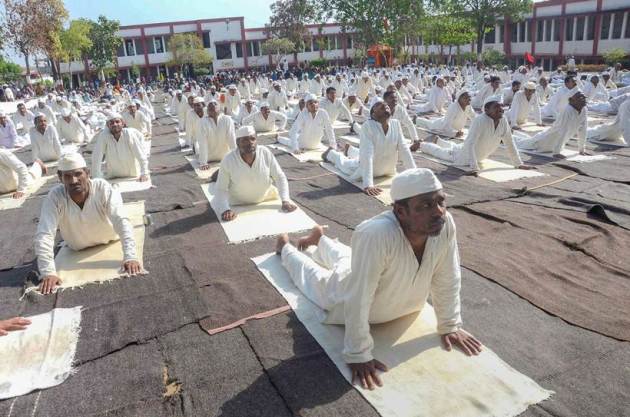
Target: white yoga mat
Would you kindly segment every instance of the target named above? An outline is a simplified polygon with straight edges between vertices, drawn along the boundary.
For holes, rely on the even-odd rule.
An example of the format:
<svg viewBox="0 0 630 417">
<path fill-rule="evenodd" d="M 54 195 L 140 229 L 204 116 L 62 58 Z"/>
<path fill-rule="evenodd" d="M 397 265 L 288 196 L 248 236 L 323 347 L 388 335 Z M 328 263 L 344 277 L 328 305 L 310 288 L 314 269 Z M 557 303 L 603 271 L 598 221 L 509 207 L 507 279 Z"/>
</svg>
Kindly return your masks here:
<svg viewBox="0 0 630 417">
<path fill-rule="evenodd" d="M 623 148 L 630 147 L 630 144 L 624 144 L 619 142 L 609 141 L 597 140 L 591 139 L 587 139 L 587 143 L 595 144 L 605 146 Z"/>
<path fill-rule="evenodd" d="M 578 151 L 567 149 L 566 148 L 561 151 L 561 155 L 565 156 L 564 161 L 569 161 L 581 163 L 586 163 L 610 159 L 614 159 L 613 157 L 606 155 L 601 154 L 595 155 L 580 155 Z M 529 154 L 548 158 L 556 160 L 561 160 L 553 156 L 554 154 L 550 152 L 539 152 L 531 150 L 517 149 L 522 152 Z"/>
<path fill-rule="evenodd" d="M 186 159 L 190 164 L 199 178 L 205 180 L 209 180 L 212 175 L 218 170 L 220 166 L 220 162 L 215 162 L 209 163 L 210 168 L 206 170 L 201 170 L 199 163 L 196 157 L 186 156 Z"/>
<path fill-rule="evenodd" d="M 339 134 L 348 132 L 350 130 L 350 126 L 349 122 L 336 120 L 332 125 L 335 134 Z"/>
<path fill-rule="evenodd" d="M 250 241 L 265 237 L 278 235 L 282 233 L 291 233 L 309 230 L 317 224 L 299 207 L 294 212 L 286 213 L 281 210 L 282 203 L 278 198 L 253 205 L 235 205 L 230 208 L 238 215 L 235 219 L 228 222 L 221 220 L 221 213 L 215 212 L 228 239 L 228 243 L 233 244 Z M 204 194 L 211 204 L 214 197 L 216 183 L 200 185 Z"/>
<path fill-rule="evenodd" d="M 0 211 L 5 210 L 18 208 L 22 206 L 28 197 L 38 191 L 49 179 L 53 178 L 53 176 L 43 176 L 33 181 L 26 191 L 24 196 L 15 200 L 12 196 L 14 192 L 9 193 L 0 195 Z"/>
<path fill-rule="evenodd" d="M 489 159 L 478 162 L 481 169 L 477 176 L 494 182 L 504 182 L 511 181 L 523 178 L 528 178 L 545 176 L 546 174 L 536 170 L 526 170 L 514 168 L 513 166 L 505 163 Z M 425 159 L 458 169 L 464 172 L 471 172 L 463 167 L 455 165 L 453 162 L 446 161 L 425 153 L 419 152 L 417 154 Z"/>
<path fill-rule="evenodd" d="M 111 187 L 115 189 L 122 193 L 135 192 L 147 190 L 153 187 L 152 182 L 150 176 L 147 181 L 141 182 L 136 178 L 129 177 L 127 178 L 122 178 L 108 179 L 108 182 L 113 186 Z"/>
<path fill-rule="evenodd" d="M 327 150 L 326 145 L 320 144 L 317 149 L 311 150 L 305 150 L 301 153 L 297 154 L 293 153 L 291 149 L 284 145 L 277 143 L 275 144 L 267 145 L 269 148 L 278 149 L 288 153 L 301 162 L 322 162 L 321 154 Z"/>
<path fill-rule="evenodd" d="M 348 143 L 353 146 L 358 147 L 359 147 L 360 141 L 360 137 L 357 135 L 340 135 L 339 138 L 340 139 Z"/>
<path fill-rule="evenodd" d="M 374 186 L 382 189 L 382 192 L 378 195 L 373 197 L 389 207 L 393 202 L 391 195 L 391 184 L 394 177 L 378 177 L 373 179 Z M 320 166 L 329 171 L 334 173 L 346 181 L 363 191 L 363 185 L 360 179 L 354 181 L 332 164 L 328 162 L 321 162 Z"/>
<path fill-rule="evenodd" d="M 382 417 L 418 417 L 422 416 L 457 417 L 488 417 L 492 416 L 511 417 L 522 413 L 529 406 L 549 398 L 553 393 L 540 387 L 537 383 L 509 366 L 487 347 L 478 356 L 468 357 L 457 350 L 448 352 L 441 348 L 440 338 L 436 331 L 436 321 L 432 306 L 426 304 L 420 314 L 410 315 L 388 323 L 370 326 L 374 342 L 373 355 L 389 367 L 389 371 L 381 375 L 384 386 L 371 391 L 354 386 Z M 297 289 L 281 263 L 280 257 L 272 253 L 252 259 L 262 274 L 288 302 L 301 322 L 323 348 L 345 378 L 350 382 L 352 374 L 342 358 L 344 331 L 342 326 L 325 325 L 320 322 L 324 312 Z"/>
<path fill-rule="evenodd" d="M 265 132 L 257 133 L 256 135 L 258 139 L 266 139 L 275 138 L 279 136 L 284 136 L 288 134 L 288 130 L 276 130 L 278 131 L 269 132 Z"/>
<path fill-rule="evenodd" d="M 26 394 L 37 389 L 44 389 L 61 384 L 71 375 L 73 362 L 80 330 L 81 314 L 81 305 L 73 308 L 56 308 L 46 313 L 28 317 L 32 323 L 24 330 L 11 332 L 7 335 L 0 337 L 0 352 L 2 352 L 2 366 L 0 366 L 0 400 Z"/>
</svg>

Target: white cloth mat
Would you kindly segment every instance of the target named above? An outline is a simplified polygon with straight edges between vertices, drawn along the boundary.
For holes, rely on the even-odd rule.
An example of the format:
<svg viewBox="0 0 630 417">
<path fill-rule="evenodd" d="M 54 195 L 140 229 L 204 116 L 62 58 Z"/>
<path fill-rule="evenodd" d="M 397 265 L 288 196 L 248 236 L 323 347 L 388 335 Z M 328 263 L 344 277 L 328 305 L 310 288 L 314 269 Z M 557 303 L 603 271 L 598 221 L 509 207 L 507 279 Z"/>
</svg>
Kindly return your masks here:
<svg viewBox="0 0 630 417">
<path fill-rule="evenodd" d="M 209 180 L 213 173 L 219 170 L 220 162 L 213 162 L 209 163 L 210 168 L 206 170 L 201 170 L 199 163 L 196 157 L 186 156 L 185 158 L 190 164 L 193 168 L 198 178 L 205 180 Z"/>
<path fill-rule="evenodd" d="M 81 314 L 81 305 L 73 308 L 57 308 L 43 314 L 29 317 L 32 323 L 24 330 L 11 332 L 7 335 L 0 338 L 0 352 L 2 352 L 2 366 L 0 366 L 0 400 L 26 394 L 37 389 L 43 389 L 58 385 L 64 382 L 72 372 L 72 364 L 75 354 L 80 330 Z"/>
<path fill-rule="evenodd" d="M 284 145 L 278 143 L 274 143 L 276 144 L 266 145 L 270 148 L 281 150 L 288 153 L 301 162 L 322 162 L 321 154 L 327 150 L 327 147 L 321 143 L 318 148 L 313 150 L 305 150 L 301 153 L 297 154 L 293 153 L 291 149 Z"/>
<path fill-rule="evenodd" d="M 281 199 L 278 198 L 253 205 L 234 205 L 230 208 L 238 215 L 235 219 L 228 222 L 221 220 L 221 213 L 215 213 L 228 239 L 228 243 L 232 244 L 250 241 L 265 237 L 278 235 L 282 233 L 291 233 L 309 230 L 317 224 L 299 207 L 293 212 L 288 213 L 281 211 Z M 214 197 L 216 183 L 200 185 L 204 194 L 211 204 Z"/>
<path fill-rule="evenodd" d="M 47 181 L 54 176 L 43 176 L 33 181 L 26 191 L 24 196 L 18 199 L 14 199 L 12 196 L 14 192 L 9 193 L 0 195 L 0 210 L 14 209 L 22 206 L 28 197 L 38 191 Z"/>
<path fill-rule="evenodd" d="M 511 417 L 522 413 L 529 406 L 549 398 L 553 393 L 540 387 L 537 383 L 509 366 L 487 347 L 478 356 L 468 357 L 457 350 L 447 352 L 441 346 L 440 338 L 436 331 L 436 321 L 432 306 L 426 304 L 420 314 L 413 314 L 385 324 L 371 326 L 374 343 L 374 356 L 389 366 L 389 371 L 381 375 L 384 386 L 371 391 L 354 386 L 382 417 L 413 417 L 428 416 L 451 417 L 488 417 L 492 416 Z M 343 326 L 326 325 L 321 323 L 324 312 L 297 289 L 281 263 L 280 257 L 272 253 L 251 259 L 265 277 L 288 302 L 301 322 L 323 348 L 345 378 L 350 382 L 352 374 L 342 358 L 344 334 Z"/>
<path fill-rule="evenodd" d="M 378 177 L 373 179 L 374 186 L 382 189 L 381 195 L 373 196 L 387 206 L 391 205 L 393 201 L 391 197 L 391 184 L 394 177 Z M 332 164 L 328 162 L 321 162 L 320 166 L 329 171 L 334 173 L 346 181 L 363 191 L 363 185 L 360 179 L 355 181 L 351 180 L 350 177 L 345 174 Z"/>
<path fill-rule="evenodd" d="M 609 159 L 613 159 L 615 158 L 605 155 L 601 154 L 595 155 L 580 155 L 578 151 L 567 149 L 566 148 L 562 150 L 561 155 L 565 156 L 564 161 L 570 161 L 582 163 L 586 163 L 604 160 Z M 529 154 L 548 158 L 556 160 L 563 161 L 553 156 L 553 153 L 549 152 L 539 152 L 531 150 L 517 149 L 521 152 Z"/>
<path fill-rule="evenodd" d="M 137 180 L 137 178 L 130 177 L 128 178 L 122 178 L 108 179 L 108 182 L 113 186 L 111 187 L 115 189 L 121 193 L 134 192 L 142 191 L 147 190 L 153 187 L 152 182 L 150 176 L 147 181 L 141 182 Z"/>
</svg>

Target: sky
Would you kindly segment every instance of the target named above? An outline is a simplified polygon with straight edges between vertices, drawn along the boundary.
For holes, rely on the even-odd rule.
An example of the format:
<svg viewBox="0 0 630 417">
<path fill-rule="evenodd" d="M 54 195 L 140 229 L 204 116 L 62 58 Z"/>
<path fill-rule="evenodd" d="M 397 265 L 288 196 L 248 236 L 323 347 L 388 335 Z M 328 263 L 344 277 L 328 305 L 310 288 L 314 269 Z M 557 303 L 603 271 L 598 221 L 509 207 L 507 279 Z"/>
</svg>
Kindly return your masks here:
<svg viewBox="0 0 630 417">
<path fill-rule="evenodd" d="M 264 26 L 268 22 L 270 15 L 270 6 L 275 0 L 64 0 L 65 6 L 69 13 L 69 19 L 85 18 L 96 20 L 101 13 L 110 19 L 116 19 L 123 25 L 154 23 L 168 21 L 191 20 L 212 18 L 245 16 L 245 28 Z M 23 65 L 23 58 L 7 50 L 9 54 L 8 58 L 17 63 Z"/>
</svg>

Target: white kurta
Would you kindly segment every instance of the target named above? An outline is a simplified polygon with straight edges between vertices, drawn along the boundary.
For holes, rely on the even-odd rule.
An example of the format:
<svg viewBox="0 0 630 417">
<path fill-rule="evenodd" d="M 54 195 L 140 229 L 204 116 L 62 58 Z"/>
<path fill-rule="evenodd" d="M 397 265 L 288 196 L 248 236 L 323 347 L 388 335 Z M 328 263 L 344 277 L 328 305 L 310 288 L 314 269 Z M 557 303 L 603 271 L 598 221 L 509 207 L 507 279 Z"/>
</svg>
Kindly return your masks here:
<svg viewBox="0 0 630 417">
<path fill-rule="evenodd" d="M 209 117 L 205 117 L 202 121 L 200 127 L 199 150 L 199 164 L 205 164 L 214 161 L 221 161 L 227 153 L 236 148 L 236 137 L 234 123 L 232 119 L 228 116 L 219 114 L 216 121 Z"/>
<path fill-rule="evenodd" d="M 23 132 L 28 132 L 34 125 L 34 115 L 31 111 L 27 110 L 23 116 L 18 110 L 13 116 L 13 122 L 17 127 L 21 123 Z"/>
<path fill-rule="evenodd" d="M 21 192 L 25 192 L 27 188 L 33 179 L 26 165 L 16 157 L 13 152 L 0 148 L 0 194 L 12 193 L 16 191 Z"/>
<path fill-rule="evenodd" d="M 58 160 L 60 157 L 62 152 L 62 148 L 56 128 L 54 126 L 48 125 L 43 135 L 34 127 L 30 129 L 30 135 L 33 160 L 39 160 L 43 162 L 54 161 Z"/>
<path fill-rule="evenodd" d="M 16 141 L 17 143 L 18 135 L 14 123 L 9 118 L 5 118 L 5 124 L 3 127 L 0 123 L 0 147 L 6 148 L 10 149 L 16 146 Z"/>
<path fill-rule="evenodd" d="M 333 129 L 327 112 L 319 108 L 314 117 L 306 108 L 299 115 L 293 124 L 289 133 L 289 139 L 290 143 L 282 143 L 287 146 L 290 146 L 292 150 L 297 151 L 301 149 L 317 149 L 321 142 L 323 137 L 326 137 L 328 144 L 331 148 L 336 149 L 336 141 Z"/>
<path fill-rule="evenodd" d="M 464 111 L 458 101 L 455 101 L 450 104 L 445 116 L 440 118 L 431 120 L 422 118 L 417 118 L 416 123 L 418 126 L 447 136 L 454 137 L 459 132 L 463 130 L 468 120 L 473 120 L 475 117 L 475 112 L 469 104 Z"/>
<path fill-rule="evenodd" d="M 510 87 L 504 88 L 502 91 L 502 104 L 507 106 L 511 105 L 515 94 L 511 86 Z"/>
<path fill-rule="evenodd" d="M 269 93 L 267 100 L 269 104 L 271 109 L 277 111 L 284 111 L 288 106 L 288 99 L 286 94 L 283 90 L 279 92 L 274 89 L 272 89 Z"/>
<path fill-rule="evenodd" d="M 52 108 L 47 105 L 45 103 L 43 107 L 39 107 L 39 104 L 35 109 L 36 111 L 41 113 L 45 115 L 49 124 L 56 125 L 57 123 L 57 118 Z"/>
<path fill-rule="evenodd" d="M 423 142 L 420 148 L 422 152 L 435 156 L 446 161 L 452 162 L 459 166 L 466 166 L 473 170 L 478 171 L 480 170 L 479 162 L 489 157 L 499 146 L 503 142 L 515 167 L 523 165 L 513 140 L 511 129 L 506 118 L 502 117 L 495 129 L 494 120 L 484 113 L 482 113 L 475 118 L 471 124 L 468 134 L 463 144 L 456 143 L 439 140 L 437 144 Z"/>
<path fill-rule="evenodd" d="M 600 125 L 590 129 L 588 129 L 587 136 L 590 139 L 601 141 L 609 141 L 622 144 L 626 144 L 630 143 L 630 99 L 622 103 L 616 116 L 613 122 Z"/>
<path fill-rule="evenodd" d="M 331 102 L 328 98 L 324 98 L 320 103 L 320 108 L 324 109 L 328 114 L 331 124 L 338 120 L 340 116 L 342 120 L 348 121 L 349 123 L 353 123 L 353 118 L 351 112 L 339 98 L 336 98 L 334 102 Z"/>
<path fill-rule="evenodd" d="M 135 116 L 132 116 L 130 112 L 123 112 L 123 119 L 127 127 L 133 128 L 139 131 L 146 138 L 150 138 L 152 134 L 152 126 L 150 117 L 146 114 L 140 111 L 136 111 Z"/>
<path fill-rule="evenodd" d="M 225 95 L 225 102 L 222 107 L 225 108 L 225 114 L 232 116 L 237 116 L 240 109 L 241 102 L 241 98 L 240 94 L 237 90 L 234 95 L 229 94 L 229 93 Z"/>
<path fill-rule="evenodd" d="M 82 209 L 67 194 L 63 183 L 52 188 L 43 202 L 35 242 L 35 252 L 37 256 L 38 268 L 42 276 L 57 275 L 54 260 L 54 242 L 58 228 L 62 238 L 67 246 L 76 251 L 120 239 L 122 244 L 124 256 L 122 262 L 137 260 L 136 245 L 133 236 L 133 228 L 123 211 L 123 203 L 120 193 L 112 188 L 110 184 L 101 179 L 89 179 L 89 194 Z"/>
<path fill-rule="evenodd" d="M 251 98 L 251 94 L 249 86 L 246 82 L 240 82 L 237 86 L 239 93 L 243 99 L 248 100 Z"/>
<path fill-rule="evenodd" d="M 215 212 L 221 214 L 230 209 L 230 205 L 247 204 L 254 204 L 264 201 L 272 196 L 272 184 L 276 185 L 281 201 L 290 201 L 288 182 L 285 175 L 272 152 L 264 146 L 257 146 L 255 160 L 251 167 L 243 160 L 237 148 L 225 156 L 220 165 L 216 188 L 217 192 L 212 204 Z"/>
<path fill-rule="evenodd" d="M 399 102 L 394 109 L 391 118 L 399 121 L 401 125 L 406 131 L 406 137 L 413 141 L 418 141 L 418 134 L 416 130 L 415 126 L 408 113 L 406 109 Z"/>
<path fill-rule="evenodd" d="M 71 114 L 69 123 L 62 117 L 60 117 L 56 125 L 60 139 L 65 142 L 81 144 L 90 140 L 89 133 L 86 126 L 76 114 Z"/>
<path fill-rule="evenodd" d="M 569 105 L 563 111 L 554 122 L 553 125 L 546 130 L 538 133 L 530 138 L 523 135 L 516 137 L 518 147 L 522 149 L 533 150 L 540 152 L 551 152 L 559 155 L 572 136 L 577 134 L 578 140 L 578 147 L 580 152 L 585 151 L 585 144 L 587 128 L 587 110 L 585 106 L 579 113 L 573 106 Z"/>
<path fill-rule="evenodd" d="M 256 132 L 273 132 L 277 130 L 284 130 L 287 122 L 287 116 L 280 112 L 271 110 L 266 120 L 260 111 L 259 111 L 241 120 L 243 125 L 249 125 L 253 126 Z"/>
<path fill-rule="evenodd" d="M 582 92 L 586 97 L 589 102 L 607 102 L 609 98 L 609 93 L 600 81 L 596 86 L 590 81 L 586 82 Z"/>
<path fill-rule="evenodd" d="M 476 109 L 482 109 L 485 99 L 499 93 L 499 88 L 493 89 L 492 83 L 486 83 L 475 95 L 472 99 L 471 102 L 472 107 Z"/>
<path fill-rule="evenodd" d="M 143 175 L 149 175 L 148 161 L 145 149 L 143 143 L 144 139 L 141 133 L 135 129 L 123 128 L 120 138 L 116 140 L 108 129 L 103 130 L 94 140 L 94 147 L 92 155 L 92 174 L 94 178 L 98 178 L 103 177 L 101 166 L 104 157 L 105 163 L 106 178 L 113 178 L 136 177 Z"/>
<path fill-rule="evenodd" d="M 541 111 L 538 98 L 535 92 L 528 101 L 524 91 L 520 91 L 515 94 L 510 108 L 506 116 L 512 127 L 516 127 L 525 123 L 531 118 L 537 124 L 542 124 Z"/>
<path fill-rule="evenodd" d="M 568 99 L 579 90 L 577 86 L 570 90 L 565 86 L 561 86 L 550 99 L 548 103 L 541 109 L 541 113 L 543 117 L 550 117 L 554 118 L 558 116 L 568 105 Z"/>
<path fill-rule="evenodd" d="M 450 101 L 447 90 L 445 88 L 441 88 L 436 85 L 434 85 L 429 92 L 427 96 L 428 102 L 421 105 L 418 111 L 424 113 L 433 112 L 441 114 L 445 105 Z"/>
<path fill-rule="evenodd" d="M 344 358 L 347 363 L 366 362 L 373 359 L 372 353 L 373 344 L 369 323 L 384 323 L 421 310 L 430 294 L 437 318 L 438 333 L 445 334 L 459 330 L 462 326 L 460 300 L 461 276 L 455 224 L 449 212 L 445 217 L 445 224 L 439 235 L 429 237 L 420 264 L 393 211 L 386 211 L 360 224 L 352 235 L 351 249 L 337 241 L 322 236 L 314 256 L 319 264 L 288 243 L 282 250 L 282 263 L 300 290 L 310 299 L 328 312 L 325 323 L 332 324 L 345 324 Z"/>
<path fill-rule="evenodd" d="M 356 81 L 357 89 L 356 94 L 359 99 L 364 102 L 369 95 L 375 94 L 375 88 L 372 79 L 368 77 L 367 81 L 361 78 Z"/>
<path fill-rule="evenodd" d="M 178 116 L 179 112 L 180 105 L 184 104 L 187 105 L 187 104 L 183 96 L 181 100 L 178 100 L 177 96 L 174 96 L 171 100 L 169 106 L 169 113 L 174 116 Z"/>
</svg>

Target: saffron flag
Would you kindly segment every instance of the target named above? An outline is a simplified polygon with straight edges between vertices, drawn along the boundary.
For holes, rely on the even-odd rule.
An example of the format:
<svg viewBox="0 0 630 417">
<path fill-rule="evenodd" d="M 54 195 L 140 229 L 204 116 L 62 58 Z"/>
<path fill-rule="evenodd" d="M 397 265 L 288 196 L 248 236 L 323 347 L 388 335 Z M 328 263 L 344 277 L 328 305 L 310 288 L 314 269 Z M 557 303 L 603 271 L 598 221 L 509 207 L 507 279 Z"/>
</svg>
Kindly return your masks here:
<svg viewBox="0 0 630 417">
<path fill-rule="evenodd" d="M 533 64 L 535 63 L 535 59 L 533 55 L 532 55 L 528 52 L 526 52 L 524 56 L 525 61 L 531 64 Z"/>
</svg>

